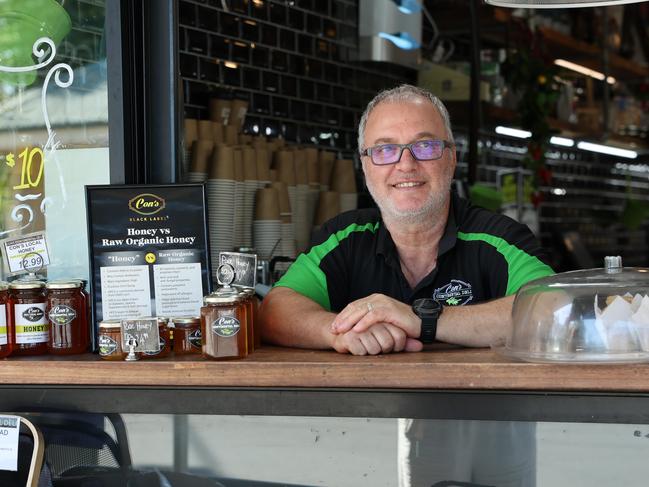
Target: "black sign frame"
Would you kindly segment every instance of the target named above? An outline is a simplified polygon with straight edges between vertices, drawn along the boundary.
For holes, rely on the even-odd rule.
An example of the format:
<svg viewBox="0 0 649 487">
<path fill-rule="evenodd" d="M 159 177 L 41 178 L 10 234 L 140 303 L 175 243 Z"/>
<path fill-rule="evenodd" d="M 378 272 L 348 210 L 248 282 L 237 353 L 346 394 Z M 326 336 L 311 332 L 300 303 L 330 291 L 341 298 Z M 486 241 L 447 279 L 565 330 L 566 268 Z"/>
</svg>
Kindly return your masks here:
<svg viewBox="0 0 649 487">
<path fill-rule="evenodd" d="M 103 318 L 103 308 L 101 282 L 101 263 L 111 254 L 137 252 L 135 248 L 126 244 L 127 239 L 121 240 L 112 237 L 128 235 L 129 226 L 140 225 L 143 230 L 165 227 L 174 238 L 186 238 L 178 235 L 190 235 L 194 237 L 191 250 L 194 254 L 192 258 L 200 262 L 201 282 L 203 296 L 212 292 L 212 284 L 207 207 L 205 184 L 191 184 L 121 185 L 86 185 L 85 192 L 90 272 L 90 289 L 92 305 L 91 316 L 92 327 L 91 339 L 93 352 L 97 347 L 97 336 L 98 324 Z M 158 256 L 160 252 L 172 252 L 178 248 L 171 243 L 147 243 L 138 252 L 148 255 L 153 254 Z M 155 298 L 152 263 L 147 261 L 152 302 Z M 132 201 L 142 195 L 152 195 L 140 208 Z M 111 242 L 108 250 L 102 250 L 106 240 Z M 188 247 L 185 242 L 182 247 Z M 134 316 L 130 319 L 141 318 Z"/>
</svg>

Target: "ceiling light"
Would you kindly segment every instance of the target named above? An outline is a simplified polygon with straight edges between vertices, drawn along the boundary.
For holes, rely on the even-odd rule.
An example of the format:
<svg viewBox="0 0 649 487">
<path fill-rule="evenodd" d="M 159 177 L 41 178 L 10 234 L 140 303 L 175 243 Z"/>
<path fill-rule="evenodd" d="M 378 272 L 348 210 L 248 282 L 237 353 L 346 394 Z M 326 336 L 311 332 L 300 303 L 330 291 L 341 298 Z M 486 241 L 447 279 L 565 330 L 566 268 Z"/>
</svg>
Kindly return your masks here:
<svg viewBox="0 0 649 487">
<path fill-rule="evenodd" d="M 576 145 L 579 149 L 591 151 L 621 157 L 633 159 L 637 158 L 637 152 L 630 150 L 604 145 L 587 142 L 580 142 Z"/>
<path fill-rule="evenodd" d="M 529 138 L 533 135 L 531 132 L 519 129 L 501 126 L 497 126 L 495 129 L 496 134 L 507 135 L 512 137 L 523 138 Z"/>
<path fill-rule="evenodd" d="M 586 67 L 566 60 L 560 59 L 555 59 L 554 64 L 594 78 L 598 80 L 602 81 L 606 78 L 606 81 L 610 84 L 616 84 L 616 79 L 611 76 L 605 77 L 603 73 L 596 71 Z"/>
<path fill-rule="evenodd" d="M 488 4 L 505 7 L 516 8 L 566 8 L 606 6 L 633 3 L 637 3 L 643 0 L 574 0 L 570 1 L 562 0 L 485 0 Z"/>
<path fill-rule="evenodd" d="M 573 147 L 574 145 L 574 140 L 567 138 L 556 136 L 552 136 L 550 139 L 550 143 L 555 145 L 567 147 Z"/>
</svg>

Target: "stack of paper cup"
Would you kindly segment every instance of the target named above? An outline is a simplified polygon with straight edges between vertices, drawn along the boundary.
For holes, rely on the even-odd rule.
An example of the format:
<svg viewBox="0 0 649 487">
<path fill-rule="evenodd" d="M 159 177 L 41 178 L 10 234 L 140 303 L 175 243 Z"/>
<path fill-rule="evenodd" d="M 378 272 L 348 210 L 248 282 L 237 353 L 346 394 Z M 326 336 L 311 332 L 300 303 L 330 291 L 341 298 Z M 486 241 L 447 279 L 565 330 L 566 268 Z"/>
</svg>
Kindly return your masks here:
<svg viewBox="0 0 649 487">
<path fill-rule="evenodd" d="M 198 122 L 196 119 L 186 118 L 184 122 L 183 151 L 183 157 L 181 171 L 181 180 L 186 180 L 186 175 L 190 172 L 191 156 L 193 144 L 198 138 Z"/>
<path fill-rule="evenodd" d="M 238 132 L 242 129 L 245 119 L 247 111 L 248 105 L 248 101 L 240 99 L 232 99 L 230 118 L 227 124 L 235 126 Z"/>
<path fill-rule="evenodd" d="M 294 152 L 284 149 L 275 152 L 274 166 L 277 171 L 277 180 L 284 182 L 287 187 L 292 215 L 292 221 L 295 238 L 297 239 L 298 232 L 296 222 L 296 210 L 297 198 L 296 177 L 294 158 Z"/>
<path fill-rule="evenodd" d="M 199 120 L 197 123 L 198 139 L 203 140 L 210 140 L 214 143 L 214 136 L 213 123 L 209 120 Z"/>
<path fill-rule="evenodd" d="M 253 222 L 253 236 L 254 246 L 259 257 L 264 260 L 269 260 L 274 256 L 279 254 L 279 248 L 281 240 L 281 228 L 279 203 L 277 190 L 271 187 L 257 190 L 255 200 L 255 218 Z"/>
<path fill-rule="evenodd" d="M 255 148 L 255 154 L 257 169 L 257 175 L 259 182 L 259 189 L 267 186 L 271 182 L 270 169 L 268 162 L 267 149 L 263 148 Z"/>
<path fill-rule="evenodd" d="M 214 143 L 211 140 L 199 139 L 193 142 L 191 154 L 192 154 L 190 169 L 186 174 L 184 181 L 191 183 L 203 182 L 207 180 Z"/>
<path fill-rule="evenodd" d="M 291 210 L 287 188 L 284 182 L 279 181 L 271 183 L 271 187 L 275 188 L 278 192 L 281 226 L 281 239 L 279 255 L 291 258 L 296 258 L 296 247 L 295 236 L 293 227 Z"/>
<path fill-rule="evenodd" d="M 335 162 L 331 182 L 331 189 L 340 193 L 340 211 L 342 212 L 357 209 L 357 189 L 355 177 L 355 172 L 352 160 L 346 159 L 337 159 Z"/>
<path fill-rule="evenodd" d="M 243 158 L 241 148 L 233 148 L 235 180 L 235 190 L 234 199 L 235 203 L 234 214 L 234 248 L 244 246 L 244 232 L 245 224 L 244 220 L 246 192 L 245 188 Z"/>
<path fill-rule="evenodd" d="M 209 105 L 210 119 L 215 122 L 217 122 L 221 125 L 227 125 L 229 122 L 231 111 L 231 100 L 227 99 L 218 98 L 214 98 L 210 100 Z"/>
<path fill-rule="evenodd" d="M 329 191 L 325 192 L 320 192 L 315 220 L 314 229 L 315 230 L 319 229 L 322 224 L 340 213 L 340 200 L 339 193 L 334 191 Z"/>
<path fill-rule="evenodd" d="M 331 174 L 332 172 L 335 156 L 334 152 L 324 151 L 320 151 L 318 163 L 319 167 L 319 171 L 320 191 L 328 191 L 330 187 Z"/>
<path fill-rule="evenodd" d="M 211 123 L 214 143 L 217 144 L 223 144 L 225 141 L 223 127 L 220 123 L 213 121 Z"/>
<path fill-rule="evenodd" d="M 305 154 L 303 150 L 294 150 L 296 177 L 296 202 L 293 211 L 293 221 L 296 232 L 296 242 L 298 252 L 304 252 L 309 243 L 311 228 L 311 224 L 308 220 L 308 196 L 309 192 L 307 167 Z"/>
<path fill-rule="evenodd" d="M 207 183 L 207 192 L 209 223 L 209 229 L 211 260 L 215 263 L 219 262 L 219 252 L 230 251 L 234 248 L 234 237 L 233 233 L 235 216 L 235 179 L 234 151 L 231 147 L 223 145 L 217 145 L 213 154 L 211 169 Z M 213 270 L 214 275 L 218 266 L 214 265 Z"/>
<path fill-rule="evenodd" d="M 226 144 L 231 145 L 238 145 L 238 135 L 239 127 L 232 125 L 228 125 L 223 127 L 224 133 L 224 139 Z"/>
<path fill-rule="evenodd" d="M 255 199 L 255 195 L 258 188 L 257 168 L 255 152 L 251 147 L 246 146 L 242 148 L 244 176 L 244 191 L 245 195 L 244 199 L 243 216 L 243 246 L 252 247 L 252 225 Z"/>
<path fill-rule="evenodd" d="M 319 178 L 318 153 L 317 149 L 313 146 L 308 148 L 304 149 L 307 166 L 308 187 L 307 208 L 307 220 L 309 229 L 313 226 L 320 187 Z"/>
</svg>

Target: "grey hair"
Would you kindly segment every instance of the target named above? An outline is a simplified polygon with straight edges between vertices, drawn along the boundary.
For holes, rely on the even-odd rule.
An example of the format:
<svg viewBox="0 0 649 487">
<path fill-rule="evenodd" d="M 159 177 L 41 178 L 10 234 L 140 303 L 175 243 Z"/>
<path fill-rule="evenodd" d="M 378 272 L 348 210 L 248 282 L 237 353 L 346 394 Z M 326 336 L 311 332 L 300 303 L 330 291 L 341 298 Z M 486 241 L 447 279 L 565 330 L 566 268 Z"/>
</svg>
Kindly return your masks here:
<svg viewBox="0 0 649 487">
<path fill-rule="evenodd" d="M 441 117 L 446 131 L 448 140 L 454 142 L 449 115 L 445 106 L 439 98 L 427 90 L 422 88 L 407 84 L 404 84 L 397 87 L 379 92 L 368 104 L 360 120 L 358 130 L 358 145 L 359 151 L 363 149 L 365 130 L 367 120 L 370 114 L 377 105 L 384 102 L 392 103 L 405 102 L 412 102 L 422 98 L 429 101 L 437 110 Z"/>
</svg>

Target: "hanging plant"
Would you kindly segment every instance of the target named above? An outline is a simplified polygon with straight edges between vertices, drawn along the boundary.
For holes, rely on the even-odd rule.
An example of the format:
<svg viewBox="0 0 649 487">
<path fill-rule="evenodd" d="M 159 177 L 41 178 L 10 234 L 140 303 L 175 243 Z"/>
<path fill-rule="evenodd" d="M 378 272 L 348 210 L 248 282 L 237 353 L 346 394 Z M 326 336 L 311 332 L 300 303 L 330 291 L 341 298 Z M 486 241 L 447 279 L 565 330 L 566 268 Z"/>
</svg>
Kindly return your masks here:
<svg viewBox="0 0 649 487">
<path fill-rule="evenodd" d="M 528 143 L 528 151 L 523 161 L 523 165 L 534 172 L 534 180 L 535 194 L 532 199 L 536 206 L 541 200 L 541 196 L 538 191 L 539 184 L 549 184 L 552 178 L 551 172 L 545 163 L 545 153 L 548 147 L 550 137 L 556 132 L 551 128 L 548 120 L 555 109 L 559 94 L 558 88 L 553 81 L 557 70 L 549 58 L 543 51 L 539 36 L 528 33 L 526 39 L 530 41 L 507 57 L 504 69 L 505 75 L 512 90 L 520 96 L 517 106 L 517 111 L 521 128 L 530 131 L 532 135 Z"/>
</svg>

